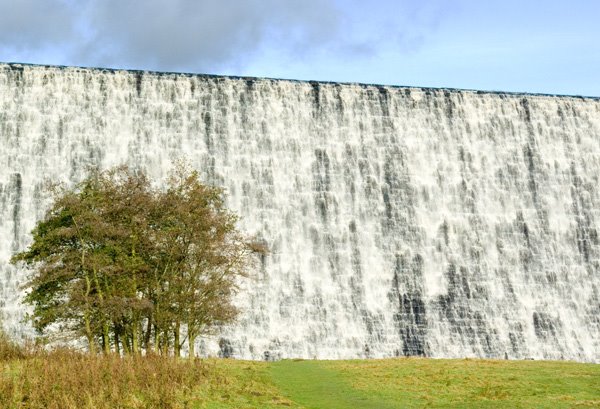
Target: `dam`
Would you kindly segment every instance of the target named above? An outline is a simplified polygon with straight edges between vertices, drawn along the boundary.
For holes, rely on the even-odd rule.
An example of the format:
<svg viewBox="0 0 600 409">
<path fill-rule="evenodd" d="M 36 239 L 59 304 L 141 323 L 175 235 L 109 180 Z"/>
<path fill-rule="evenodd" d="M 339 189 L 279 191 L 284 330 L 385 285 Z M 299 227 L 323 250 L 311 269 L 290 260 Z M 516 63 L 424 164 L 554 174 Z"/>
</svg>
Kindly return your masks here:
<svg viewBox="0 0 600 409">
<path fill-rule="evenodd" d="M 269 249 L 251 280 L 245 281 L 236 301 L 243 311 L 238 322 L 199 342 L 201 354 L 250 359 L 307 358 L 331 359 L 402 356 L 559 359 L 600 363 L 600 102 L 598 98 L 404 87 L 16 64 L 0 64 L 0 307 L 6 332 L 20 338 L 33 334 L 23 319 L 28 309 L 20 303 L 29 272 L 9 264 L 10 256 L 31 244 L 31 231 L 51 204 L 46 182 L 59 181 L 71 186 L 84 178 L 91 165 L 106 168 L 122 164 L 143 168 L 155 181 L 164 178 L 175 161 L 184 160 L 200 172 L 204 181 L 226 188 L 228 207 L 240 215 L 240 230 L 261 240 Z"/>
</svg>

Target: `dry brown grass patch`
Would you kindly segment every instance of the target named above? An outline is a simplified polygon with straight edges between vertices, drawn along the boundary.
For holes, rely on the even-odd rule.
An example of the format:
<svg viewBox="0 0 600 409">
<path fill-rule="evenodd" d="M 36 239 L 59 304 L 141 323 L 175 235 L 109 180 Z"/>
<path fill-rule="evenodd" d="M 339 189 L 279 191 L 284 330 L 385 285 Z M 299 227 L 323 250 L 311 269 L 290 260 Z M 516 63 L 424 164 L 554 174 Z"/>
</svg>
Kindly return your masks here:
<svg viewBox="0 0 600 409">
<path fill-rule="evenodd" d="M 0 400 L 9 408 L 55 409 L 86 408 L 184 408 L 193 398 L 194 388 L 206 381 L 206 365 L 200 361 L 186 361 L 156 356 L 122 358 L 115 355 L 106 357 L 83 354 L 67 350 L 59 350 L 48 353 L 40 353 L 13 362 L 10 368 L 5 367 L 0 382 Z"/>
</svg>

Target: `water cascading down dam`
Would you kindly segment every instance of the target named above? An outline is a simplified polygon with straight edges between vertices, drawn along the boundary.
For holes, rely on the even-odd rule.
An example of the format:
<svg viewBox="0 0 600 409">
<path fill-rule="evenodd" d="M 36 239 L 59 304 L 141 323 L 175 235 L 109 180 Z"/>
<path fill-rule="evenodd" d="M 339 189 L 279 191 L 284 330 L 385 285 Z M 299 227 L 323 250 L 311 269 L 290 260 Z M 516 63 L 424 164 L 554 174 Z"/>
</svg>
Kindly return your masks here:
<svg viewBox="0 0 600 409">
<path fill-rule="evenodd" d="M 255 359 L 266 357 L 343 358 L 405 356 L 563 359 L 600 362 L 600 99 L 591 98 L 364 85 L 11 64 L 0 64 L 0 305 L 6 330 L 16 336 L 32 333 L 22 319 L 27 309 L 20 304 L 27 271 L 9 264 L 10 255 L 29 246 L 32 228 L 50 206 L 45 180 L 62 181 L 71 185 L 82 179 L 92 164 L 107 168 L 124 163 L 145 169 L 152 178 L 163 179 L 174 161 L 184 159 L 201 172 L 204 181 L 226 187 L 228 206 L 241 216 L 240 230 L 264 240 L 269 249 L 251 282 L 245 283 L 237 301 L 244 311 L 238 323 L 199 344 L 200 352 Z"/>
</svg>

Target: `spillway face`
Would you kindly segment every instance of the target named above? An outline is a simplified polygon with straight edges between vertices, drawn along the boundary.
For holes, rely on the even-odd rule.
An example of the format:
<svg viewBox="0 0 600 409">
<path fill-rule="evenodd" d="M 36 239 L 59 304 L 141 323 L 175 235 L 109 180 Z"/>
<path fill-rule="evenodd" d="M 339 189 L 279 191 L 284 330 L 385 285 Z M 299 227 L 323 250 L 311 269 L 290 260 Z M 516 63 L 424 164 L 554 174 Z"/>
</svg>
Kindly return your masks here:
<svg viewBox="0 0 600 409">
<path fill-rule="evenodd" d="M 237 301 L 244 311 L 238 323 L 201 342 L 201 353 L 256 359 L 288 357 L 343 358 L 405 356 L 565 359 L 600 362 L 600 195 L 600 103 L 598 99 L 217 77 L 3 64 L 0 68 L 0 297 L 6 330 L 16 335 L 32 333 L 21 320 L 27 309 L 20 304 L 27 271 L 8 264 L 11 253 L 25 249 L 31 241 L 31 231 L 50 204 L 44 181 L 62 181 L 72 185 L 83 178 L 90 165 L 108 167 L 124 163 L 146 169 L 152 178 L 163 179 L 174 160 L 185 159 L 200 171 L 207 182 L 227 187 L 227 205 L 241 216 L 241 230 L 264 241 L 270 249 L 250 281 L 245 282 Z"/>
</svg>

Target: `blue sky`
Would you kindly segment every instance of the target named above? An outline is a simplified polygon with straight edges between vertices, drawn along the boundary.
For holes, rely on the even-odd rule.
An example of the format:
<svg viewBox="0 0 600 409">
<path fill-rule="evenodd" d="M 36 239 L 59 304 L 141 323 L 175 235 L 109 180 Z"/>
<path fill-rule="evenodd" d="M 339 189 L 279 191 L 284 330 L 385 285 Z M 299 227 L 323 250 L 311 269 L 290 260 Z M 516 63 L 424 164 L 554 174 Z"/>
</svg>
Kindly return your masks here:
<svg viewBox="0 0 600 409">
<path fill-rule="evenodd" d="M 403 0 L 142 0 L 0 0 L 0 61 L 158 70 L 301 79 L 513 91 L 600 96 L 600 0 L 545 1 Z"/>
</svg>

